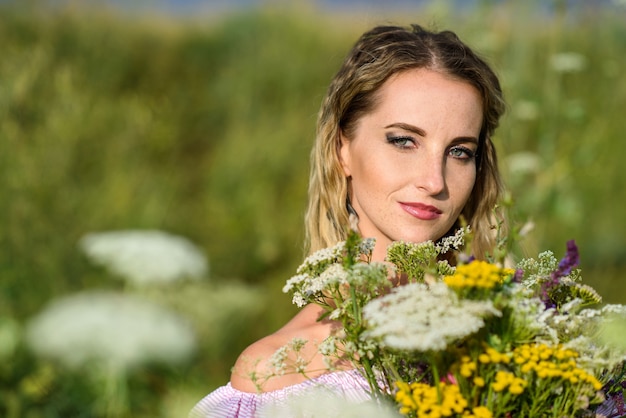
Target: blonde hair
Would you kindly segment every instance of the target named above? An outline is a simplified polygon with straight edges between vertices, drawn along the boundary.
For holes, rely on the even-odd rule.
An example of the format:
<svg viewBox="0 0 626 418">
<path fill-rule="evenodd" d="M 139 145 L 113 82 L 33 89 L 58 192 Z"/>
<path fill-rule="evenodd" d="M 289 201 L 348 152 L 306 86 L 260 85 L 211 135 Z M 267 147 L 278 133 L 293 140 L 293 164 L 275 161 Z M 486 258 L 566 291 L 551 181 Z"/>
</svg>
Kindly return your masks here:
<svg viewBox="0 0 626 418">
<path fill-rule="evenodd" d="M 472 193 L 461 214 L 474 231 L 473 251 L 475 256 L 480 257 L 494 246 L 493 221 L 493 210 L 502 192 L 502 184 L 497 165 L 496 151 L 491 137 L 505 108 L 500 83 L 492 69 L 451 31 L 435 32 L 428 31 L 417 25 L 406 28 L 391 26 L 379 26 L 363 34 L 353 47 L 329 86 L 318 115 L 316 138 L 311 154 L 311 167 L 309 189 L 309 201 L 305 221 L 308 253 L 333 245 L 346 238 L 349 216 L 347 205 L 348 193 L 348 183 L 339 161 L 340 134 L 351 137 L 360 118 L 376 106 L 376 94 L 385 81 L 394 74 L 414 68 L 426 68 L 441 72 L 473 85 L 480 94 L 483 106 L 483 122 L 479 138 L 476 181 Z M 450 232 L 459 227 L 455 224 Z"/>
</svg>

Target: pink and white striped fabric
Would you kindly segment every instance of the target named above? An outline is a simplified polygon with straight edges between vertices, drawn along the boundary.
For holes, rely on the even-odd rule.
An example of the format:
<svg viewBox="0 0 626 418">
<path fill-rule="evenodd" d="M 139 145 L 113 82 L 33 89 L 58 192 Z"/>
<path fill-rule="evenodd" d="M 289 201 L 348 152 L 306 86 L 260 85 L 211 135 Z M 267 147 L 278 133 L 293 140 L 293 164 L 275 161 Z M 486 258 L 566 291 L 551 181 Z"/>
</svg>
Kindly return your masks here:
<svg viewBox="0 0 626 418">
<path fill-rule="evenodd" d="M 348 402 L 361 402 L 371 399 L 369 386 L 367 380 L 356 370 L 349 370 L 324 374 L 296 385 L 286 387 L 282 389 L 270 392 L 256 393 L 241 392 L 233 388 L 230 383 L 215 390 L 200 401 L 190 413 L 189 418 L 271 418 L 263 415 L 261 410 L 269 405 L 279 406 L 295 396 L 301 395 L 306 391 L 321 386 L 332 391 L 337 395 L 345 397 Z"/>
</svg>

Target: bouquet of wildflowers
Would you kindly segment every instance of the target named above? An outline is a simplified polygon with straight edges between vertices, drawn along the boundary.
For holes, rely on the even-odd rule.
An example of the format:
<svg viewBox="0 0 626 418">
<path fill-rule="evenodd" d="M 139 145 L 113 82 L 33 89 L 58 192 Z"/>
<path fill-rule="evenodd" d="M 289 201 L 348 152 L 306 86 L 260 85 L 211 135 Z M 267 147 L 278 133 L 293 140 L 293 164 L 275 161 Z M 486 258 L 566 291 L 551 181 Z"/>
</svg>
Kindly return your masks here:
<svg viewBox="0 0 626 418">
<path fill-rule="evenodd" d="M 337 358 L 351 361 L 367 378 L 374 398 L 381 402 L 391 402 L 401 415 L 409 417 L 556 417 L 625 416 L 623 391 L 626 384 L 626 349 L 602 339 L 605 324 L 626 319 L 626 307 L 619 305 L 599 306 L 601 299 L 594 289 L 581 283 L 577 248 L 573 241 L 568 243 L 566 256 L 559 262 L 550 251 L 542 253 L 535 259 L 524 259 L 513 269 L 503 267 L 505 252 L 499 250 L 500 260 L 479 261 L 462 252 L 471 245 L 470 227 L 463 227 L 456 234 L 436 242 L 415 243 L 395 242 L 388 247 L 387 260 L 383 263 L 370 261 L 374 241 L 360 238 L 355 231 L 343 242 L 309 256 L 283 289 L 292 293 L 294 303 L 300 306 L 311 303 L 323 306 L 327 318 L 341 322 L 343 327 L 319 346 L 331 366 Z"/>
</svg>

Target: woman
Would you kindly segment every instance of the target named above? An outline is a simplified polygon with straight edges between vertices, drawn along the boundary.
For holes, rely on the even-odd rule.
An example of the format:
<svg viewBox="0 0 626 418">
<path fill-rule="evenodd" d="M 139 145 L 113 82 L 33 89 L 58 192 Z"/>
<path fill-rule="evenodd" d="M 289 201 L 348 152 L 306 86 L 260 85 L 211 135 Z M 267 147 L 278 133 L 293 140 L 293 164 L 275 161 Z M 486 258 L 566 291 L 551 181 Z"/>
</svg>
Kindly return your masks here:
<svg viewBox="0 0 626 418">
<path fill-rule="evenodd" d="M 376 238 L 373 261 L 384 261 L 387 245 L 396 240 L 415 242 L 435 241 L 455 231 L 461 216 L 469 222 L 475 234 L 473 247 L 478 257 L 493 247 L 490 216 L 502 188 L 491 137 L 504 110 L 501 88 L 494 72 L 450 31 L 435 33 L 414 25 L 408 28 L 386 26 L 375 28 L 363 34 L 349 53 L 329 88 L 319 114 L 316 142 L 313 148 L 308 210 L 306 216 L 307 240 L 310 253 L 331 246 L 346 238 L 350 212 L 357 215 L 360 235 Z M 317 352 L 317 344 L 329 336 L 337 325 L 331 321 L 319 320 L 321 309 L 310 303 L 281 329 L 248 347 L 236 361 L 230 383 L 209 395 L 196 406 L 191 415 L 209 417 L 253 417 L 265 405 L 280 402 L 315 384 L 322 384 L 352 400 L 368 399 L 368 384 L 349 364 L 335 364 L 342 371 L 330 373 L 322 355 Z M 255 373 L 261 376 L 269 367 L 267 359 L 294 338 L 302 338 L 308 341 L 301 351 L 303 357 L 312 359 L 308 366 L 307 378 L 295 373 L 272 378 L 263 384 L 260 394 L 250 376 Z"/>
</svg>

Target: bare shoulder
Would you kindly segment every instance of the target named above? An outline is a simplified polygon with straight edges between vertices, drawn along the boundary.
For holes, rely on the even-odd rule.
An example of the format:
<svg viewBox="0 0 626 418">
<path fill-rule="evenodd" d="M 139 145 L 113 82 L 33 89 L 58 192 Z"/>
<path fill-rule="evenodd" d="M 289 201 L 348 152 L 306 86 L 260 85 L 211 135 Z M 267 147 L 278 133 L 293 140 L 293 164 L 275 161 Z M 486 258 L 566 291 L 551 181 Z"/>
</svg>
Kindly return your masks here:
<svg viewBox="0 0 626 418">
<path fill-rule="evenodd" d="M 318 322 L 320 311 L 315 307 L 306 307 L 278 331 L 252 344 L 243 351 L 236 362 L 231 375 L 231 384 L 233 388 L 245 392 L 265 392 L 277 390 L 303 382 L 308 377 L 312 377 L 326 372 L 323 358 L 317 351 L 317 345 L 330 335 L 334 324 L 326 322 Z M 291 372 L 265 379 L 273 373 L 271 358 L 281 349 L 294 341 L 294 339 L 301 339 L 306 341 L 297 355 L 287 350 L 285 361 L 289 364 L 295 364 L 299 357 L 308 363 L 305 374 Z"/>
<path fill-rule="evenodd" d="M 277 337 L 277 334 L 273 334 L 255 342 L 246 348 L 239 356 L 233 368 L 230 381 L 233 388 L 245 392 L 253 392 L 266 391 L 265 385 L 262 384 L 263 376 L 271 372 L 269 366 L 268 361 L 276 352 L 281 346 L 280 341 L 282 339 Z"/>
</svg>

